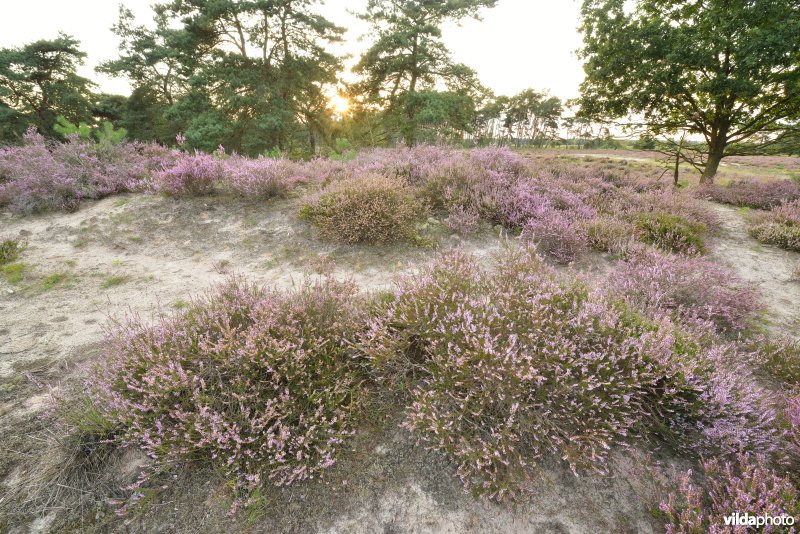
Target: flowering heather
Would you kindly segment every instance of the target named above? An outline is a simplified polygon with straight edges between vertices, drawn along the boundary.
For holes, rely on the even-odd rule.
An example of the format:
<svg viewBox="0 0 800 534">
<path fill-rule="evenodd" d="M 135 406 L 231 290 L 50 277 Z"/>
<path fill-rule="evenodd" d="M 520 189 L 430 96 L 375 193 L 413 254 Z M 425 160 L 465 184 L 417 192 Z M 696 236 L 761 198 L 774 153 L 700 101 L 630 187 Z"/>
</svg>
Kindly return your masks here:
<svg viewBox="0 0 800 534">
<path fill-rule="evenodd" d="M 639 251 L 625 261 L 620 261 L 607 279 L 607 287 L 631 306 L 654 318 L 667 316 L 687 326 L 732 335 L 746 330 L 754 326 L 758 315 L 764 307 L 757 289 L 746 284 L 729 269 L 704 258 L 684 255 L 664 255 L 654 251 Z"/>
<path fill-rule="evenodd" d="M 773 451 L 775 433 L 771 429 L 774 413 L 766 407 L 760 391 L 719 368 L 728 355 L 726 348 L 704 350 L 685 340 L 666 318 L 655 324 L 613 304 L 600 292 L 590 292 L 578 282 L 559 277 L 528 249 L 510 252 L 499 259 L 496 272 L 483 271 L 472 258 L 459 253 L 440 260 L 422 274 L 404 280 L 384 313 L 373 321 L 362 345 L 381 384 L 410 392 L 404 425 L 435 449 L 445 452 L 455 461 L 465 487 L 498 500 L 519 490 L 529 468 L 545 455 L 556 454 L 574 468 L 605 470 L 610 448 L 642 439 L 665 440 L 684 452 L 733 453 L 741 448 Z"/>
<path fill-rule="evenodd" d="M 152 170 L 153 164 L 167 159 L 168 150 L 135 143 L 125 143 L 118 145 L 91 143 L 72 136 L 67 143 L 50 143 L 32 129 L 25 134 L 23 145 L 0 148 L 0 206 L 7 205 L 15 212 L 32 213 L 53 210 L 73 211 L 77 208 L 81 200 L 101 198 L 116 193 L 136 189 L 143 178 Z"/>
<path fill-rule="evenodd" d="M 553 210 L 543 213 L 541 217 L 530 218 L 525 224 L 522 231 L 522 238 L 534 243 L 538 252 L 551 257 L 558 263 L 566 264 L 571 262 L 588 249 L 588 241 L 585 228 L 569 218 L 564 212 L 557 210 Z"/>
<path fill-rule="evenodd" d="M 463 208 L 454 208 L 444 221 L 447 227 L 451 230 L 459 234 L 466 235 L 474 233 L 478 229 L 480 221 L 480 216 L 473 211 Z"/>
<path fill-rule="evenodd" d="M 763 457 L 742 454 L 734 461 L 710 460 L 702 462 L 699 475 L 703 477 L 704 483 L 699 481 L 693 471 L 672 474 L 669 492 L 658 507 L 665 516 L 667 534 L 742 534 L 756 530 L 741 526 L 725 526 L 724 518 L 738 512 L 742 514 L 775 516 L 788 515 L 796 518 L 800 513 L 800 500 L 793 484 L 770 469 Z M 764 526 L 760 532 L 795 532 L 794 529 L 778 526 Z"/>
<path fill-rule="evenodd" d="M 342 442 L 352 432 L 351 417 L 361 397 L 359 372 L 350 347 L 364 320 L 352 285 L 329 280 L 306 286 L 291 294 L 262 290 L 234 278 L 182 313 L 150 325 L 132 319 L 110 330 L 103 362 L 86 385 L 96 406 L 120 427 L 124 442 L 142 447 L 157 462 L 200 460 L 211 462 L 237 481 L 238 488 L 251 491 L 262 481 L 281 486 L 314 477 L 333 462 Z"/>
<path fill-rule="evenodd" d="M 256 159 L 247 158 L 239 156 L 234 156 L 224 161 L 222 165 L 222 178 L 225 188 L 231 192 L 249 198 L 257 198 L 261 199 L 284 196 L 299 184 L 307 181 L 301 165 L 286 159 L 272 159 L 260 157 Z"/>
<path fill-rule="evenodd" d="M 800 199 L 800 183 L 789 180 L 780 180 L 769 182 L 743 181 L 733 182 L 725 186 L 717 184 L 704 184 L 697 188 L 694 193 L 698 197 L 722 203 L 759 209 L 768 210 L 780 206 L 784 202 Z"/>
<path fill-rule="evenodd" d="M 750 234 L 762 243 L 772 244 L 788 250 L 800 251 L 800 199 L 785 203 L 769 212 L 762 213 L 753 216 L 749 229 Z"/>
<path fill-rule="evenodd" d="M 173 165 L 153 173 L 151 188 L 156 192 L 176 197 L 185 196 L 199 196 L 213 193 L 222 176 L 223 171 L 222 162 L 213 156 L 201 153 L 190 155 L 185 155 L 177 160 Z"/>
</svg>

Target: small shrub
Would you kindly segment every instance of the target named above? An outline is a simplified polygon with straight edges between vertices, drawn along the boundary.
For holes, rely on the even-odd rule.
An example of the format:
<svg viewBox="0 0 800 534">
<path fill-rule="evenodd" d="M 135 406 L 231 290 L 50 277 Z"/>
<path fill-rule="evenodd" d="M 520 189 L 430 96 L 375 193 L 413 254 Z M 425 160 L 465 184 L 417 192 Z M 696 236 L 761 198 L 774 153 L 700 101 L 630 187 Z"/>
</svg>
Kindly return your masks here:
<svg viewBox="0 0 800 534">
<path fill-rule="evenodd" d="M 51 210 L 74 211 L 83 199 L 98 199 L 116 193 L 138 189 L 157 165 L 165 164 L 173 159 L 172 153 L 162 147 L 137 143 L 97 143 L 71 135 L 66 143 L 48 142 L 32 128 L 25 134 L 23 145 L 0 148 L 0 206 L 7 205 L 16 213 L 33 213 Z"/>
<path fill-rule="evenodd" d="M 16 261 L 21 253 L 26 247 L 26 243 L 20 243 L 20 241 L 16 239 L 5 239 L 0 242 L 0 266 Z"/>
<path fill-rule="evenodd" d="M 621 254 L 625 252 L 630 248 L 630 244 L 634 241 L 636 233 L 636 228 L 632 225 L 626 222 L 605 217 L 601 217 L 590 221 L 587 225 L 587 241 L 590 248 L 602 252 L 607 252 L 615 254 Z"/>
<path fill-rule="evenodd" d="M 286 159 L 276 159 L 260 157 L 256 159 L 234 156 L 225 161 L 223 167 L 223 182 L 226 189 L 236 194 L 249 198 L 255 198 L 264 199 L 285 196 L 299 184 L 307 181 L 303 176 L 299 165 Z"/>
<path fill-rule="evenodd" d="M 448 217 L 444 221 L 447 227 L 452 231 L 462 235 L 467 235 L 475 233 L 478 230 L 480 222 L 480 214 L 463 207 L 457 207 L 450 210 Z"/>
<path fill-rule="evenodd" d="M 665 315 L 688 326 L 698 327 L 702 330 L 710 328 L 718 333 L 733 334 L 755 327 L 758 314 L 764 309 L 758 289 L 746 284 L 731 270 L 704 258 L 678 255 L 664 255 L 654 251 L 642 251 L 633 255 L 626 261 L 620 261 L 607 280 L 607 286 L 633 307 L 654 318 Z"/>
<path fill-rule="evenodd" d="M 559 263 L 566 264 L 573 261 L 586 250 L 588 245 L 585 229 L 566 214 L 557 210 L 552 210 L 548 214 L 530 219 L 525 223 L 522 232 L 522 238 L 535 243 L 537 251 L 552 258 Z"/>
<path fill-rule="evenodd" d="M 198 153 L 193 155 L 186 155 L 180 159 L 173 165 L 153 173 L 152 186 L 154 191 L 175 197 L 209 195 L 213 192 L 222 174 L 221 162 L 211 155 Z"/>
<path fill-rule="evenodd" d="M 753 216 L 749 230 L 750 234 L 762 243 L 772 244 L 788 250 L 800 251 L 800 200 L 795 200 L 791 202 L 786 202 L 772 211 Z"/>
<path fill-rule="evenodd" d="M 682 216 L 661 212 L 655 213 L 643 213 L 638 215 L 635 220 L 636 227 L 639 231 L 643 241 L 665 251 L 685 253 L 697 253 L 704 251 L 704 243 L 702 235 L 706 229 L 703 225 L 691 222 Z"/>
<path fill-rule="evenodd" d="M 800 501 L 797 491 L 791 482 L 770 469 L 763 457 L 742 454 L 734 461 L 725 461 L 714 459 L 702 462 L 699 474 L 703 479 L 698 479 L 692 471 L 673 474 L 668 487 L 669 492 L 658 506 L 666 520 L 666 533 L 673 534 L 736 533 L 750 531 L 747 527 L 725 527 L 724 517 L 738 512 L 742 514 L 747 513 L 751 516 L 790 516 L 794 518 L 800 514 Z M 788 528 L 765 526 L 762 532 L 790 532 Z"/>
<path fill-rule="evenodd" d="M 307 199 L 301 211 L 301 216 L 307 219 L 317 227 L 323 239 L 338 241 L 350 244 L 362 243 L 381 244 L 409 240 L 415 235 L 417 222 L 422 218 L 424 211 L 419 207 L 411 189 L 398 179 L 392 179 L 377 175 L 363 175 L 333 183 L 321 192 Z"/>
<path fill-rule="evenodd" d="M 236 481 L 236 487 L 246 492 L 255 490 L 262 482 L 281 486 L 316 476 L 333 463 L 344 439 L 352 433 L 352 418 L 362 399 L 360 367 L 351 347 L 364 322 L 353 286 L 328 279 L 289 294 L 259 289 L 234 278 L 210 294 L 171 317 L 148 326 L 134 319 L 116 325 L 109 333 L 103 365 L 97 368 L 87 386 L 94 404 L 120 430 L 122 442 L 140 446 L 158 462 L 204 461 L 214 465 Z"/>
</svg>

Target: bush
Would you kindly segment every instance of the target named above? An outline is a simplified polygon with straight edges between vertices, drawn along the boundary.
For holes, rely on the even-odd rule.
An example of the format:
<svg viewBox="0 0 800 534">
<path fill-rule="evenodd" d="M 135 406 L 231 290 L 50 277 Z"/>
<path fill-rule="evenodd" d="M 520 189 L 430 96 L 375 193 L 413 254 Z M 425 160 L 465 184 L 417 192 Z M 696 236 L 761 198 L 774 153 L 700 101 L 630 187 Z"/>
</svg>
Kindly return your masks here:
<svg viewBox="0 0 800 534">
<path fill-rule="evenodd" d="M 631 224 L 626 222 L 604 217 L 600 217 L 589 222 L 587 226 L 587 241 L 590 248 L 602 252 L 607 252 L 615 254 L 624 254 L 630 247 L 631 243 L 635 240 L 636 228 Z"/>
<path fill-rule="evenodd" d="M 759 214 L 753 217 L 749 230 L 750 234 L 762 243 L 772 244 L 788 250 L 800 251 L 800 200 L 784 203 L 779 207 L 770 212 Z"/>
<path fill-rule="evenodd" d="M 573 261 L 586 250 L 588 246 L 586 232 L 582 226 L 570 219 L 568 215 L 561 211 L 553 210 L 542 216 L 529 219 L 525 224 L 522 231 L 522 238 L 535 243 L 537 251 L 552 258 L 559 263 L 566 264 Z"/>
<path fill-rule="evenodd" d="M 18 259 L 19 255 L 26 247 L 25 243 L 20 243 L 19 240 L 13 239 L 5 239 L 0 242 L 0 266 L 16 261 Z"/>
<path fill-rule="evenodd" d="M 424 211 L 415 199 L 412 189 L 399 180 L 377 175 L 367 174 L 336 182 L 324 189 L 319 193 L 308 197 L 301 211 L 301 216 L 311 222 L 317 227 L 322 238 L 352 244 L 361 243 L 382 244 L 412 239 L 416 232 L 416 224 L 424 216 Z"/>
<path fill-rule="evenodd" d="M 179 159 L 171 166 L 154 173 L 152 180 L 152 187 L 154 191 L 175 197 L 208 195 L 214 192 L 215 187 L 222 177 L 222 165 L 220 161 L 208 154 L 197 153 L 193 155 L 185 155 Z"/>
<path fill-rule="evenodd" d="M 731 354 L 727 346 L 705 351 L 681 338 L 667 319 L 653 324 L 568 278 L 561 279 L 528 249 L 499 257 L 497 271 L 489 273 L 461 253 L 442 259 L 421 274 L 405 279 L 382 315 L 372 323 L 362 345 L 380 383 L 409 395 L 404 426 L 453 459 L 465 487 L 498 500 L 518 490 L 527 470 L 547 454 L 556 454 L 574 468 L 606 469 L 610 447 L 640 438 L 666 440 L 685 452 L 728 454 L 742 449 L 771 450 L 777 447 L 771 426 L 774 415 L 763 401 L 762 392 L 747 383 L 752 377 L 726 371 L 722 361 Z"/>
<path fill-rule="evenodd" d="M 726 186 L 715 184 L 703 184 L 695 190 L 695 196 L 717 202 L 758 209 L 769 210 L 779 206 L 783 202 L 800 199 L 800 184 L 791 180 L 781 180 L 769 182 L 743 181 L 733 182 Z"/>
<path fill-rule="evenodd" d="M 643 241 L 665 251 L 685 253 L 701 253 L 704 249 L 704 242 L 702 236 L 705 230 L 704 226 L 698 223 L 694 223 L 681 216 L 663 212 L 641 213 L 635 218 L 635 225 L 640 234 Z"/>
<path fill-rule="evenodd" d="M 630 305 L 651 317 L 657 318 L 665 315 L 688 326 L 732 335 L 749 329 L 755 326 L 758 315 L 764 308 L 758 289 L 746 284 L 731 270 L 704 258 L 678 255 L 666 256 L 654 251 L 639 251 L 626 261 L 619 262 L 607 279 L 607 286 Z"/>
<path fill-rule="evenodd" d="M 291 294 L 263 290 L 234 279 L 177 315 L 148 326 L 135 319 L 119 324 L 109 333 L 104 360 L 87 384 L 92 400 L 105 417 L 119 426 L 123 442 L 140 446 L 158 462 L 198 460 L 209 462 L 236 480 L 239 488 L 252 491 L 262 480 L 279 486 L 314 477 L 333 462 L 342 442 L 352 431 L 352 417 L 361 399 L 359 366 L 350 347 L 365 321 L 351 285 L 328 280 L 304 287 Z"/>
<path fill-rule="evenodd" d="M 714 459 L 702 462 L 700 473 L 702 481 L 697 480 L 692 471 L 673 474 L 669 486 L 670 493 L 660 502 L 659 509 L 665 516 L 667 534 L 677 534 L 734 533 L 750 531 L 747 527 L 724 527 L 724 518 L 737 512 L 754 516 L 790 516 L 794 518 L 800 514 L 800 500 L 796 489 L 789 480 L 780 476 L 768 467 L 764 457 L 741 454 L 736 460 L 731 462 Z M 790 532 L 789 528 L 765 526 L 762 532 Z"/>
<path fill-rule="evenodd" d="M 444 221 L 447 227 L 452 231 L 462 235 L 467 235 L 475 233 L 479 229 L 480 217 L 476 212 L 461 207 L 451 208 L 449 215 Z"/>
<path fill-rule="evenodd" d="M 155 167 L 172 159 L 171 151 L 155 145 L 146 145 L 135 143 L 96 143 L 73 136 L 65 143 L 49 143 L 32 128 L 25 134 L 23 145 L 0 148 L 0 206 L 7 205 L 14 211 L 20 213 L 33 213 L 51 210 L 74 211 L 82 199 L 98 199 L 116 193 L 138 189 Z"/>
<path fill-rule="evenodd" d="M 285 159 L 273 159 L 260 157 L 256 159 L 234 156 L 224 162 L 223 177 L 225 188 L 231 192 L 245 197 L 262 199 L 285 196 L 298 185 L 305 182 L 300 165 Z"/>
</svg>

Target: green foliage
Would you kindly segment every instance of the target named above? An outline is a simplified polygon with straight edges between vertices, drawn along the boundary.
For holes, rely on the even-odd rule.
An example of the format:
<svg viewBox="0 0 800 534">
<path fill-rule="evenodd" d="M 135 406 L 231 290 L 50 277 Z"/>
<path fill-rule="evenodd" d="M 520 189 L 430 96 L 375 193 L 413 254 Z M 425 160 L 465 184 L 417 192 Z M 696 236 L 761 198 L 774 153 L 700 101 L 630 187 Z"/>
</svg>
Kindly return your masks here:
<svg viewBox="0 0 800 534">
<path fill-rule="evenodd" d="M 706 143 L 689 158 L 704 169 L 703 180 L 712 180 L 722 157 L 737 152 L 737 146 L 763 133 L 774 140 L 797 129 L 797 119 L 800 106 L 800 48 L 797 44 L 800 33 L 800 6 L 797 1 L 745 0 L 698 2 L 691 0 L 639 0 L 631 5 L 624 0 L 584 0 L 582 10 L 584 45 L 579 55 L 584 60 L 585 80 L 581 86 L 581 114 L 591 118 L 606 119 L 635 114 L 643 116 L 651 135 L 685 132 L 701 135 Z"/>
<path fill-rule="evenodd" d="M 54 130 L 65 138 L 76 134 L 80 139 L 87 140 L 93 139 L 102 145 L 116 145 L 122 142 L 127 135 L 127 131 L 123 128 L 115 128 L 113 124 L 109 121 L 104 121 L 97 127 L 93 127 L 84 122 L 75 125 L 62 116 L 58 116 Z"/>
<path fill-rule="evenodd" d="M 17 263 L 10 263 L 0 267 L 0 272 L 9 284 L 19 284 L 25 277 L 25 275 L 28 270 L 28 265 L 19 262 Z"/>
<path fill-rule="evenodd" d="M 125 8 L 121 9 L 119 23 L 112 28 L 122 41 L 120 58 L 101 65 L 100 71 L 132 80 L 134 87 L 129 121 L 124 125 L 137 137 L 148 120 L 158 122 L 159 137 L 185 132 L 187 147 L 211 152 L 220 144 L 233 151 L 254 156 L 274 147 L 291 152 L 300 145 L 311 154 L 318 137 L 324 138 L 330 121 L 324 87 L 335 82 L 341 61 L 327 51 L 329 43 L 337 40 L 344 31 L 313 11 L 309 0 L 295 2 L 170 2 L 155 5 L 155 27 L 136 26 L 133 14 Z"/>
<path fill-rule="evenodd" d="M 446 85 L 448 92 L 475 99 L 478 94 L 487 92 L 480 86 L 474 71 L 465 65 L 454 63 L 441 39 L 441 27 L 444 23 L 470 17 L 478 18 L 479 9 L 495 7 L 497 0 L 464 0 L 449 2 L 432 2 L 424 0 L 401 2 L 394 0 L 370 0 L 365 11 L 360 17 L 372 25 L 376 40 L 363 55 L 353 70 L 364 78 L 354 86 L 355 92 L 369 101 L 385 104 L 386 118 L 401 133 L 407 145 L 414 145 L 418 139 L 420 122 L 454 125 L 465 121 L 452 110 L 453 99 L 446 96 L 435 96 L 437 85 Z"/>
<path fill-rule="evenodd" d="M 698 223 L 694 223 L 681 216 L 663 212 L 640 214 L 635 221 L 636 228 L 640 231 L 642 240 L 666 251 L 689 253 L 698 253 L 704 251 L 704 243 L 702 235 L 705 231 L 704 227 Z"/>
<path fill-rule="evenodd" d="M 70 36 L 60 34 L 54 40 L 40 40 L 21 47 L 0 49 L 0 115 L 4 120 L 0 130 L 0 135 L 7 140 L 17 137 L 30 125 L 34 125 L 42 134 L 56 135 L 57 116 L 62 115 L 70 122 L 90 121 L 92 104 L 90 90 L 93 83 L 77 74 L 77 67 L 82 64 L 86 56 L 79 48 L 79 42 Z"/>
<path fill-rule="evenodd" d="M 59 115 L 56 120 L 56 123 L 53 128 L 55 132 L 59 134 L 63 137 L 68 137 L 72 135 L 76 135 L 84 140 L 89 140 L 91 137 L 91 128 L 87 123 L 81 122 L 77 125 L 70 123 L 63 115 Z"/>
<path fill-rule="evenodd" d="M 506 100 L 504 112 L 503 126 L 509 135 L 516 140 L 518 145 L 525 141 L 536 143 L 545 140 L 557 137 L 558 122 L 563 110 L 561 101 L 557 97 L 549 96 L 545 93 L 540 93 L 529 88 Z"/>
<path fill-rule="evenodd" d="M 333 152 L 330 155 L 330 159 L 334 161 L 349 161 L 355 159 L 357 155 L 357 152 L 348 138 L 340 137 L 335 140 Z"/>
<path fill-rule="evenodd" d="M 27 245 L 16 239 L 4 239 L 0 244 L 0 266 L 16 261 L 20 254 L 26 247 Z"/>
<path fill-rule="evenodd" d="M 131 278 L 127 275 L 108 275 L 103 280 L 100 285 L 101 289 L 107 289 L 121 285 L 127 283 Z"/>
</svg>

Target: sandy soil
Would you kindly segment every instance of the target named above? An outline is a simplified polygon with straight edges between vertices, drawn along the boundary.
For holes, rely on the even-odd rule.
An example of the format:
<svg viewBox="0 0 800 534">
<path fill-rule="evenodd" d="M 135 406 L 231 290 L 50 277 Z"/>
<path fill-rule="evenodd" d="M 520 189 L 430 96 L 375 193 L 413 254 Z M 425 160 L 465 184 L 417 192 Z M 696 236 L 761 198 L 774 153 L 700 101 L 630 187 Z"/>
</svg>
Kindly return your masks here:
<svg viewBox="0 0 800 534">
<path fill-rule="evenodd" d="M 3 235 L 18 236 L 30 244 L 19 260 L 28 265 L 24 279 L 14 285 L 0 278 L 0 435 L 0 510 L 13 508 L 11 487 L 23 484 L 36 464 L 53 453 L 47 422 L 39 416 L 49 407 L 47 383 L 66 393 L 80 386 L 91 365 L 101 364 L 103 327 L 109 317 L 135 312 L 149 319 L 186 304 L 188 299 L 235 272 L 259 283 L 288 288 L 303 277 L 329 272 L 340 278 L 352 278 L 365 291 L 388 288 L 398 273 L 412 272 L 437 250 L 461 247 L 486 258 L 502 246 L 503 239 L 490 227 L 477 237 L 466 240 L 451 235 L 436 221 L 430 219 L 427 231 L 437 247 L 342 247 L 320 243 L 306 225 L 296 220 L 291 202 L 250 203 L 229 199 L 175 201 L 159 197 L 131 195 L 86 204 L 78 213 L 0 219 Z M 92 514 L 50 507 L 24 519 L 16 514 L 0 520 L 0 531 L 29 532 L 111 530 L 137 532 L 201 532 L 248 531 L 341 533 L 506 532 L 657 532 L 635 481 L 641 458 L 633 453 L 618 454 L 611 475 L 575 477 L 563 465 L 543 465 L 530 499 L 511 508 L 480 502 L 465 494 L 447 460 L 417 444 L 393 423 L 360 432 L 351 450 L 323 481 L 306 483 L 271 494 L 252 523 L 244 513 L 229 518 L 230 492 L 216 474 L 200 469 L 176 472 L 170 487 L 157 495 L 145 514 L 116 520 L 107 502 L 98 502 Z M 800 284 L 788 282 L 788 273 L 799 255 L 760 246 L 748 237 L 739 211 L 718 206 L 725 223 L 723 234 L 714 243 L 712 257 L 731 263 L 744 278 L 760 285 L 768 295 L 770 325 L 785 331 L 800 331 Z M 106 483 L 120 487 L 135 480 L 143 457 L 135 451 L 119 451 L 108 461 Z"/>
<path fill-rule="evenodd" d="M 793 271 L 800 262 L 800 254 L 760 243 L 748 235 L 746 216 L 740 209 L 719 204 L 709 203 L 720 216 L 722 227 L 720 235 L 713 241 L 710 252 L 711 257 L 732 267 L 742 279 L 754 284 L 763 292 L 766 308 L 765 317 L 769 328 L 775 333 L 794 336 L 800 338 L 800 283 L 792 278 Z"/>
</svg>

